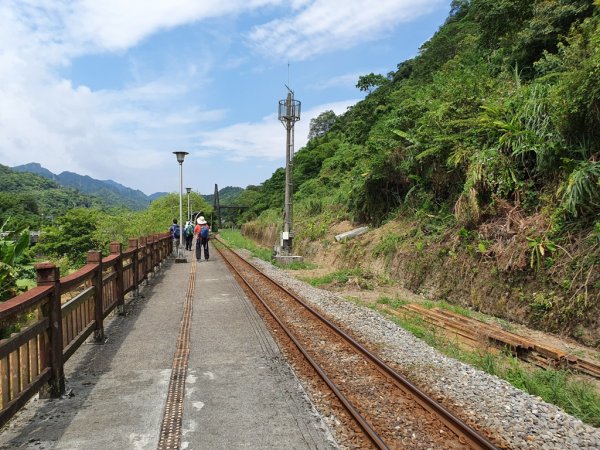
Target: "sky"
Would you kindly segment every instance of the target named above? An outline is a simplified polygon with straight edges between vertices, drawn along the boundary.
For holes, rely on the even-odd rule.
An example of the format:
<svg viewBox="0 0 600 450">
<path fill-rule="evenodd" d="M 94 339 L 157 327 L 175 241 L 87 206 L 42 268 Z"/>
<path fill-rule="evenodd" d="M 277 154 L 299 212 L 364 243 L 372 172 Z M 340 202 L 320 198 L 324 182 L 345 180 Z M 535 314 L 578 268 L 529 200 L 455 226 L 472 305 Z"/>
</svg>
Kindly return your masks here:
<svg viewBox="0 0 600 450">
<path fill-rule="evenodd" d="M 55 173 L 70 171 L 102 180 L 109 179 L 146 193 L 179 191 L 179 166 L 172 151 L 188 151 L 183 167 L 183 185 L 203 194 L 212 194 L 215 187 L 259 185 L 285 162 L 285 129 L 277 118 L 278 101 L 286 98 L 288 85 L 301 103 L 301 120 L 295 124 L 295 151 L 305 146 L 311 119 L 330 109 L 339 115 L 366 95 L 355 87 L 359 76 L 374 73 L 386 74 L 396 69 L 397 64 L 418 54 L 419 47 L 437 31 L 448 15 L 451 0 L 49 0 L 0 0 L 0 163 L 11 167 L 35 161 Z"/>
</svg>

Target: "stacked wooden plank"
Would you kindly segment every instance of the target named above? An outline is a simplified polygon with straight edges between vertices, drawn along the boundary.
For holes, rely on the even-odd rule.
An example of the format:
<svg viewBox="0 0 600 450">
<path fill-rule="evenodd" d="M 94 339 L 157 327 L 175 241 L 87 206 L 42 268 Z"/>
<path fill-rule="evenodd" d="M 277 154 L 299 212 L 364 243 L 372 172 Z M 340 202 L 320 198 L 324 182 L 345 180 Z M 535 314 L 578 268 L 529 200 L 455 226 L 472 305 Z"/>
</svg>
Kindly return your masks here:
<svg viewBox="0 0 600 450">
<path fill-rule="evenodd" d="M 501 327 L 439 308 L 427 308 L 418 304 L 405 304 L 398 310 L 385 306 L 381 307 L 387 312 L 397 316 L 417 316 L 427 323 L 441 329 L 447 335 L 457 337 L 463 346 L 474 347 L 484 347 L 508 350 L 516 357 L 545 368 L 549 367 L 573 369 L 600 379 L 600 365 L 562 350 L 503 329 Z"/>
</svg>

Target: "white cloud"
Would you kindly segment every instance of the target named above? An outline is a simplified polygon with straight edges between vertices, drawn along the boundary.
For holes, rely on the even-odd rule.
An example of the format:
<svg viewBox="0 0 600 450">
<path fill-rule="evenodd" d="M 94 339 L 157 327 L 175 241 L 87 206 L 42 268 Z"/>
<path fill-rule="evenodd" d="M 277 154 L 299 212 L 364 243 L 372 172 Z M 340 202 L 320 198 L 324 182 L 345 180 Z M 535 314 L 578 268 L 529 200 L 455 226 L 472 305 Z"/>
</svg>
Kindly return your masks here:
<svg viewBox="0 0 600 450">
<path fill-rule="evenodd" d="M 324 90 L 332 88 L 349 87 L 355 87 L 359 77 L 365 74 L 363 72 L 355 72 L 341 75 L 334 77 L 321 80 L 319 82 L 311 84 L 308 88 L 315 90 Z"/>
<path fill-rule="evenodd" d="M 201 124 L 222 119 L 226 112 L 221 109 L 206 109 L 199 106 L 186 106 L 186 97 L 201 86 L 211 68 L 209 63 L 186 65 L 185 70 L 150 80 L 142 80 L 120 89 L 110 90 L 92 90 L 85 86 L 76 86 L 59 75 L 59 69 L 70 64 L 72 58 L 103 49 L 125 49 L 157 30 L 244 8 L 250 8 L 266 2 L 228 2 L 224 9 L 216 2 L 176 1 L 126 1 L 9 0 L 0 2 L 0 128 L 0 163 L 10 165 L 36 161 L 55 172 L 70 170 L 100 178 L 127 179 L 127 173 L 142 164 L 150 171 L 161 167 L 172 146 L 187 146 L 196 139 L 194 132 Z"/>
<path fill-rule="evenodd" d="M 289 58 L 299 60 L 306 59 L 312 56 L 351 47 L 363 42 L 367 42 L 381 37 L 392 28 L 429 12 L 441 3 L 441 0 L 378 0 L 374 2 L 370 0 L 313 0 L 302 2 L 304 8 L 297 14 L 281 19 L 277 19 L 254 28 L 248 37 L 250 45 L 263 54 L 275 58 Z"/>
<path fill-rule="evenodd" d="M 29 40 L 1 40 L 3 46 L 9 44 L 13 48 L 25 49 L 31 47 L 44 47 L 47 60 L 54 55 L 54 62 L 58 62 L 61 58 L 76 56 L 92 51 L 106 51 L 125 50 L 134 46 L 147 37 L 159 31 L 212 18 L 238 14 L 261 7 L 280 4 L 283 0 L 229 0 L 225 2 L 220 0 L 88 0 L 6 0 L 0 7 L 3 24 L 26 29 L 30 35 Z M 5 33 L 0 30 L 0 37 L 5 37 Z M 8 34 L 14 36 L 9 29 Z"/>
<path fill-rule="evenodd" d="M 201 0 L 0 0 L 0 164 L 14 165 L 35 161 L 55 172 L 69 170 L 103 179 L 110 178 L 137 188 L 160 191 L 165 164 L 173 165 L 171 150 L 179 148 L 190 149 L 192 162 L 207 154 L 218 154 L 237 161 L 253 158 L 270 162 L 282 159 L 285 142 L 284 128 L 273 115 L 254 123 L 239 123 L 207 133 L 200 131 L 209 123 L 224 119 L 229 112 L 223 107 L 210 108 L 202 105 L 202 89 L 208 85 L 215 63 L 222 69 L 246 65 L 245 70 L 267 70 L 263 61 L 249 68 L 250 52 L 213 55 L 212 40 L 202 44 L 202 54 L 195 50 L 193 63 L 172 56 L 173 65 L 146 71 L 143 58 L 137 71 L 135 56 L 127 54 L 128 50 L 158 32 L 215 18 L 228 18 L 269 7 L 269 13 L 285 10 L 286 18 L 257 26 L 248 37 L 251 45 L 277 59 L 290 50 L 290 58 L 302 58 L 352 45 L 379 37 L 392 27 L 422 13 L 437 0 L 379 0 L 375 3 L 360 0 Z M 76 58 L 101 53 L 126 54 L 134 83 L 119 88 L 100 90 L 77 84 L 62 76 Z M 328 109 L 341 113 L 355 100 L 332 105 L 322 105 L 304 113 L 296 128 L 296 150 L 305 144 L 311 118 Z M 233 23 L 224 41 L 239 39 Z M 355 83 L 358 77 L 351 74 L 335 82 Z M 131 172 L 144 168 L 143 179 L 131 179 Z M 261 20 L 261 15 L 253 13 L 247 16 L 252 20 Z M 199 157 L 193 148 L 203 149 Z"/>
<path fill-rule="evenodd" d="M 255 158 L 273 161 L 280 159 L 284 159 L 286 135 L 285 129 L 278 119 L 276 114 L 265 116 L 259 123 L 239 123 L 209 132 L 201 133 L 200 137 L 201 157 L 210 157 L 219 155 L 232 161 L 242 161 Z M 295 124 L 295 150 L 297 151 L 306 144 L 311 119 L 328 110 L 332 110 L 338 115 L 343 114 L 348 108 L 356 103 L 357 99 L 343 101 L 315 106 L 307 111 L 302 112 L 300 121 Z"/>
</svg>

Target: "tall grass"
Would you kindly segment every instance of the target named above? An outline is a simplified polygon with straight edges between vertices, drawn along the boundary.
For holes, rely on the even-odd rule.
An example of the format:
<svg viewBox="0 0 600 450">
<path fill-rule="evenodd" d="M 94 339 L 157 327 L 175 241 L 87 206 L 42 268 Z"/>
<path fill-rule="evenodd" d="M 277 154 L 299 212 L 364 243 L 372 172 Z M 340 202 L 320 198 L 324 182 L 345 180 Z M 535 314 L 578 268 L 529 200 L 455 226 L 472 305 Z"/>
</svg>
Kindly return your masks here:
<svg viewBox="0 0 600 450">
<path fill-rule="evenodd" d="M 272 252 L 271 250 L 257 245 L 251 240 L 243 236 L 239 230 L 220 230 L 219 234 L 220 238 L 230 246 L 239 249 L 245 249 L 251 252 L 252 256 L 253 256 L 268 262 L 272 262 Z"/>
<path fill-rule="evenodd" d="M 307 278 L 303 278 L 303 281 L 305 281 L 313 286 L 321 286 L 330 284 L 334 283 L 342 284 L 346 284 L 352 276 L 359 277 L 363 275 L 363 271 L 359 269 L 345 269 L 343 270 L 339 270 L 323 276 L 319 277 Z"/>
</svg>

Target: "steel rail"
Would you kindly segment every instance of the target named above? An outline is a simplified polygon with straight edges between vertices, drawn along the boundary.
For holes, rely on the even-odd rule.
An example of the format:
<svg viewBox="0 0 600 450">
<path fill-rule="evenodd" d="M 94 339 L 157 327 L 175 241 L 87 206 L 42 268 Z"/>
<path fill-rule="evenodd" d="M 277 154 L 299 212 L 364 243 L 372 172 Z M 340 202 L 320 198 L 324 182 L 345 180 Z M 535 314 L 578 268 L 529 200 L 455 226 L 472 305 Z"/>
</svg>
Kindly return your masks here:
<svg viewBox="0 0 600 450">
<path fill-rule="evenodd" d="M 424 408 L 434 414 L 465 443 L 473 448 L 496 450 L 499 449 L 485 437 L 426 394 L 401 374 L 397 372 L 342 330 L 323 316 L 317 311 L 307 304 L 295 294 L 282 286 L 269 276 L 265 274 L 254 265 L 237 254 L 225 243 L 217 238 L 218 242 L 227 248 L 241 261 L 253 269 L 279 289 L 284 292 L 309 311 L 325 324 L 332 329 L 359 352 L 372 362 L 379 371 L 390 378 L 395 385 L 410 395 Z"/>
<path fill-rule="evenodd" d="M 285 332 L 298 349 L 340 401 L 349 413 L 378 448 L 388 450 L 389 448 L 381 438 L 372 428 L 362 416 L 328 376 L 318 363 L 312 358 L 304 347 L 281 320 L 260 295 L 248 282 L 244 277 L 231 263 L 218 247 L 214 246 L 221 255 L 223 259 L 239 277 L 252 292 L 279 325 Z"/>
</svg>

